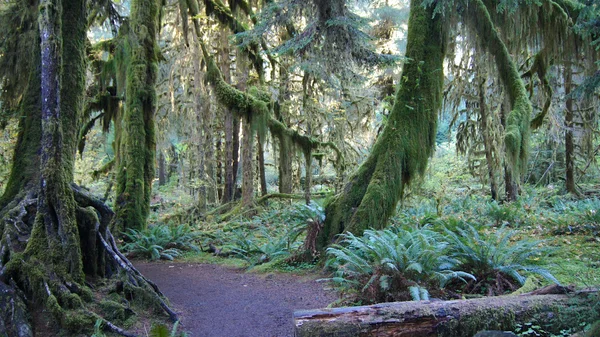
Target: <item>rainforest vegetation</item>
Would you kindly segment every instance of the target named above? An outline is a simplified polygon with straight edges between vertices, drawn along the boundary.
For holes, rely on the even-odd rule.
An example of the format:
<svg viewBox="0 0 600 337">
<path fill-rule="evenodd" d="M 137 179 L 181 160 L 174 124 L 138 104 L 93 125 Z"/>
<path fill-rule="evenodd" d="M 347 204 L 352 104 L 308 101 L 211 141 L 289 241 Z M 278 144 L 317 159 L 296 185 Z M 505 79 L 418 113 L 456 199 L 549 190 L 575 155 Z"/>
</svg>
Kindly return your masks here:
<svg viewBox="0 0 600 337">
<path fill-rule="evenodd" d="M 230 264 L 260 272 L 325 273 L 323 280 L 340 291 L 336 306 L 398 301 L 445 300 L 527 293 L 554 283 L 563 292 L 585 293 L 557 311 L 551 320 L 536 314 L 492 325 L 481 320 L 471 322 L 469 336 L 488 328 L 513 331 L 521 336 L 600 336 L 600 308 L 595 288 L 600 282 L 600 101 L 600 1 L 593 0 L 0 0 L 0 336 L 43 336 L 39 321 L 53 321 L 52 330 L 65 335 L 144 335 L 147 321 L 155 323 L 152 335 L 168 335 L 165 325 L 174 324 L 173 337 L 180 319 L 156 284 L 139 272 L 131 261 L 145 259 Z"/>
</svg>

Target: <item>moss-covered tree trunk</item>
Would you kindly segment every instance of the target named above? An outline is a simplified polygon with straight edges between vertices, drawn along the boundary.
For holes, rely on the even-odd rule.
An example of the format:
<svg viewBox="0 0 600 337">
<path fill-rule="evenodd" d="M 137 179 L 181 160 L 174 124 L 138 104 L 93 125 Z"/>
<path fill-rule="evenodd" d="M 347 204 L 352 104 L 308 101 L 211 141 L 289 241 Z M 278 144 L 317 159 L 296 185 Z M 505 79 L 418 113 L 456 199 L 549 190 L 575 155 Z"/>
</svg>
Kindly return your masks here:
<svg viewBox="0 0 600 337">
<path fill-rule="evenodd" d="M 432 8 L 424 8 L 421 0 L 411 0 L 406 55 L 407 61 L 404 66 L 393 108 L 383 131 L 376 141 L 367 159 L 351 177 L 341 193 L 326 206 L 326 220 L 317 240 L 317 246 L 322 248 L 332 242 L 337 234 L 347 231 L 360 235 L 368 227 L 382 228 L 394 211 L 405 186 L 418 174 L 423 173 L 434 148 L 436 131 L 437 113 L 441 106 L 443 82 L 443 62 L 445 54 L 445 39 L 439 16 L 434 18 Z"/>
<path fill-rule="evenodd" d="M 59 0 L 41 0 L 40 5 L 39 27 L 41 39 L 41 72 L 42 118 L 41 159 L 40 163 L 41 183 L 38 198 L 38 210 L 28 251 L 41 258 L 49 252 L 51 261 L 62 265 L 65 273 L 78 283 L 83 282 L 83 273 L 79 235 L 75 213 L 76 206 L 73 194 L 69 184 L 73 181 L 73 173 L 76 138 L 82 106 L 85 81 L 85 60 L 81 52 L 86 49 L 73 44 L 84 44 L 80 36 L 85 36 L 86 27 L 84 22 L 82 30 L 77 24 L 82 25 L 80 17 L 85 17 L 85 0 L 64 0 L 65 13 L 74 13 L 62 20 L 63 3 Z M 63 43 L 65 63 L 62 63 Z"/>
<path fill-rule="evenodd" d="M 148 215 L 154 175 L 156 145 L 154 116 L 156 109 L 156 93 L 155 86 L 158 69 L 158 52 L 156 42 L 158 27 L 159 4 L 157 0 L 133 0 L 131 4 L 130 27 L 130 34 L 127 38 L 131 54 L 127 70 L 126 98 L 125 109 L 122 125 L 118 126 L 123 128 L 121 148 L 121 158 L 117 172 L 117 196 L 115 206 L 117 218 L 115 224 L 117 230 L 121 231 L 128 228 L 139 229 L 145 228 Z"/>
<path fill-rule="evenodd" d="M 91 332 L 96 319 L 103 320 L 105 330 L 131 336 L 94 312 L 94 297 L 86 284 L 98 277 L 107 277 L 117 274 L 123 275 L 126 286 L 150 296 L 145 298 L 167 310 L 175 320 L 176 316 L 166 305 L 156 287 L 143 277 L 118 250 L 108 227 L 113 214 L 104 204 L 72 184 L 75 150 L 85 94 L 87 10 L 86 0 L 42 0 L 39 5 L 39 19 L 36 31 L 40 40 L 26 57 L 33 57 L 28 86 L 21 109 L 40 108 L 28 115 L 32 120 L 20 124 L 20 145 L 15 150 L 13 171 L 21 169 L 20 157 L 29 153 L 28 162 L 33 166 L 21 174 L 26 180 L 15 193 L 8 190 L 3 199 L 8 201 L 0 211 L 0 318 L 0 336 L 32 336 L 32 328 L 26 313 L 29 309 L 21 294 L 32 300 L 29 304 L 43 306 L 56 322 L 71 333 Z"/>
</svg>

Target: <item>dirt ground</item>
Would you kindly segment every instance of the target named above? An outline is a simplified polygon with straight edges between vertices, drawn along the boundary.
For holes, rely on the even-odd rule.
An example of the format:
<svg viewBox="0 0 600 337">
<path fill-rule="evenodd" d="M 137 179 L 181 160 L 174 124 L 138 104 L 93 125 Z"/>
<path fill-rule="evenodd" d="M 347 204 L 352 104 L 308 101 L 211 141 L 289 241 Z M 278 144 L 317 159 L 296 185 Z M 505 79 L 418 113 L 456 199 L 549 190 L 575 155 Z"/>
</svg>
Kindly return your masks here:
<svg viewBox="0 0 600 337">
<path fill-rule="evenodd" d="M 293 336 L 292 311 L 300 309 L 312 309 L 324 307 L 338 298 L 333 291 L 323 289 L 327 284 L 315 282 L 316 277 L 300 276 L 285 274 L 260 274 L 248 273 L 242 270 L 216 265 L 181 263 L 143 263 L 139 262 L 135 265 L 144 275 L 155 282 L 169 299 L 172 305 L 181 316 L 183 325 L 182 329 L 194 337 L 280 337 Z"/>
</svg>

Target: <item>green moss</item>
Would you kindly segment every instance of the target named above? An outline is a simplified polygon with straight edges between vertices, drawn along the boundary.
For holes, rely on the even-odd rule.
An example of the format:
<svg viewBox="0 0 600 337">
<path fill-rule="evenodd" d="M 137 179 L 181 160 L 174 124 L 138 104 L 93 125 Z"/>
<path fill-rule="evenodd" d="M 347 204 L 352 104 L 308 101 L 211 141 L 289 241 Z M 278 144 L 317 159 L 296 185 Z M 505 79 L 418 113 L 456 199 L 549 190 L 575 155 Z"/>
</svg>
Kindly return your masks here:
<svg viewBox="0 0 600 337">
<path fill-rule="evenodd" d="M 114 321 L 116 320 L 121 321 L 127 319 L 126 311 L 125 310 L 126 308 L 121 304 L 117 302 L 110 300 L 104 300 L 99 303 L 99 305 L 103 315 L 107 320 Z"/>
<path fill-rule="evenodd" d="M 491 19 L 490 13 L 482 0 L 476 0 L 473 6 L 469 6 L 464 16 L 466 21 L 477 33 L 481 40 L 481 44 L 494 56 L 500 77 L 510 100 L 511 110 L 507 116 L 505 132 L 506 158 L 516 181 L 520 182 L 520 177 L 526 170 L 529 153 L 530 129 L 530 119 L 532 108 L 525 86 L 517 68 L 504 42 Z"/>
<path fill-rule="evenodd" d="M 130 31 L 128 38 L 129 60 L 127 65 L 126 106 L 121 126 L 123 128 L 120 143 L 117 176 L 117 198 L 115 203 L 116 215 L 116 230 L 122 230 L 130 228 L 139 230 L 145 228 L 148 215 L 154 174 L 155 150 L 156 146 L 154 116 L 156 108 L 156 96 L 155 85 L 158 69 L 158 58 L 156 42 L 158 13 L 158 3 L 154 0 L 136 0 L 131 2 Z"/>
<path fill-rule="evenodd" d="M 19 116 L 18 135 L 13 155 L 13 161 L 8 181 L 3 194 L 0 200 L 0 209 L 4 208 L 24 189 L 38 183 L 39 171 L 39 153 L 41 137 L 41 94 L 39 86 L 41 80 L 40 67 L 31 67 L 28 79 L 29 83 L 19 106 Z M 36 43 L 31 54 L 33 64 L 41 64 L 39 43 Z M 39 34 L 35 33 L 36 36 L 39 40 Z"/>
<path fill-rule="evenodd" d="M 443 62 L 445 54 L 445 36 L 439 18 L 433 18 L 433 9 L 423 7 L 421 1 L 411 0 L 406 58 L 409 60 L 404 66 L 399 89 L 396 94 L 395 103 L 383 132 L 378 138 L 368 158 L 350 178 L 343 192 L 326 206 L 326 223 L 319 236 L 318 245 L 323 247 L 329 244 L 337 234 L 347 231 L 360 235 L 367 227 L 380 228 L 385 226 L 401 197 L 404 188 L 418 175 L 424 173 L 428 160 L 434 149 L 437 119 L 437 113 L 441 106 L 443 79 Z"/>
<path fill-rule="evenodd" d="M 79 333 L 91 334 L 95 323 L 100 317 L 93 313 L 85 310 L 72 310 L 65 312 L 64 317 L 62 321 L 62 326 L 68 330 L 72 334 L 81 334 Z"/>
</svg>

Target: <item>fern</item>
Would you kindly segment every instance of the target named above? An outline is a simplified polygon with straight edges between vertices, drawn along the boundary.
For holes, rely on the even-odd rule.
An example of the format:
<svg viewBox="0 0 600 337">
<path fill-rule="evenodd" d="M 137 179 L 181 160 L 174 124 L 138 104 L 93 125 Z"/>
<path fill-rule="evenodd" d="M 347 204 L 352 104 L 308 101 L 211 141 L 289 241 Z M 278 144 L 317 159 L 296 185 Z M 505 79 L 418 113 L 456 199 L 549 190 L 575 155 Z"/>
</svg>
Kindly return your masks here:
<svg viewBox="0 0 600 337">
<path fill-rule="evenodd" d="M 429 297 L 428 287 L 440 288 L 446 285 L 449 280 L 456 279 L 462 280 L 475 278 L 472 274 L 455 270 L 456 261 L 446 255 L 448 244 L 443 236 L 425 227 L 410 230 L 398 229 L 393 228 L 379 231 L 367 230 L 361 238 L 350 233 L 342 235 L 341 243 L 327 249 L 328 259 L 327 266 L 334 269 L 334 277 L 330 280 L 342 286 L 356 289 L 364 293 L 377 287 L 376 291 L 383 299 L 395 292 L 408 292 L 413 299 L 421 299 Z M 420 289 L 417 297 L 412 289 Z"/>
<path fill-rule="evenodd" d="M 175 226 L 159 225 L 154 225 L 145 230 L 141 231 L 130 229 L 125 233 L 128 242 L 123 246 L 123 250 L 129 253 L 138 255 L 153 260 L 164 259 L 171 260 L 182 255 L 183 251 L 201 251 L 195 242 L 199 235 L 191 230 L 190 226 L 184 225 Z"/>
<path fill-rule="evenodd" d="M 554 283 L 559 283 L 553 275 L 545 269 L 535 265 L 536 260 L 548 254 L 553 249 L 543 246 L 544 241 L 534 240 L 524 240 L 512 241 L 516 232 L 502 228 L 491 234 L 487 235 L 482 234 L 472 226 L 468 225 L 465 229 L 458 228 L 454 231 L 445 230 L 452 244 L 451 256 L 460 262 L 460 268 L 468 270 L 480 279 L 485 279 L 499 272 L 510 277 L 520 285 L 524 283 L 526 278 L 524 273 L 532 273 L 537 274 Z"/>
</svg>

